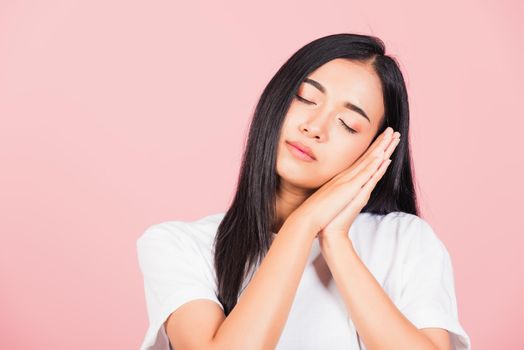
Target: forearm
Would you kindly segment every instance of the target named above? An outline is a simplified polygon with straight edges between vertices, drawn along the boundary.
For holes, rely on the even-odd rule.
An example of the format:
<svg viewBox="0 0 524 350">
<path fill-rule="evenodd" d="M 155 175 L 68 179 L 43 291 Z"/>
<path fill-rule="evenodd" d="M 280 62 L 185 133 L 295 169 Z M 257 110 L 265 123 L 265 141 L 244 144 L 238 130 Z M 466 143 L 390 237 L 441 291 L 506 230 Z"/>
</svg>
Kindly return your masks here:
<svg viewBox="0 0 524 350">
<path fill-rule="evenodd" d="M 283 330 L 310 253 L 315 233 L 305 231 L 311 227 L 297 221 L 287 220 L 282 226 L 266 255 L 234 308 L 220 326 L 214 339 L 218 349 L 274 349 L 277 344 Z"/>
<path fill-rule="evenodd" d="M 408 320 L 398 309 L 356 253 L 349 237 L 330 239 L 326 237 L 321 241 L 321 247 L 324 258 L 329 267 L 334 280 L 343 298 L 348 311 L 355 326 L 367 349 L 372 350 L 401 350 L 406 349 L 429 350 L 436 350 L 435 345 Z"/>
</svg>

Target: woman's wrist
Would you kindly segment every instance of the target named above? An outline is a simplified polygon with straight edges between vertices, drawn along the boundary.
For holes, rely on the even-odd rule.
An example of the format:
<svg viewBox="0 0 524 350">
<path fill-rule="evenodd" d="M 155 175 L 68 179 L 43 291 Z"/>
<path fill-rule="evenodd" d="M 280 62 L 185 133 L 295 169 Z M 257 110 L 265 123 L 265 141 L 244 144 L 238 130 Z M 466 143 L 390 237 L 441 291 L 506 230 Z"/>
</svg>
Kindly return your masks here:
<svg viewBox="0 0 524 350">
<path fill-rule="evenodd" d="M 299 212 L 295 211 L 296 212 L 291 213 L 285 221 L 284 225 L 292 226 L 294 232 L 298 232 L 301 234 L 306 235 L 309 239 L 313 240 L 317 238 L 318 230 L 316 226 L 312 221 L 310 215 L 303 215 Z"/>
</svg>

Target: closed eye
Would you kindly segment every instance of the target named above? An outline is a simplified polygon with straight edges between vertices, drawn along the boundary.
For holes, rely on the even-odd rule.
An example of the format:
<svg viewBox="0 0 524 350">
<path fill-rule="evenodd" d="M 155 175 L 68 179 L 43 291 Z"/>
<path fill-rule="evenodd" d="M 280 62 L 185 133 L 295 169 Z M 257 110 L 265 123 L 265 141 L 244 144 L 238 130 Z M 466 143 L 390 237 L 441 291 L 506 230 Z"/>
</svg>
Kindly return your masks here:
<svg viewBox="0 0 524 350">
<path fill-rule="evenodd" d="M 349 132 L 353 134 L 357 133 L 357 131 L 349 127 L 341 118 L 338 119 L 343 127 Z M 310 101 L 303 98 L 297 94 L 298 95 L 295 95 L 297 99 L 307 104 L 315 104 L 315 103 Z"/>
<path fill-rule="evenodd" d="M 310 104 L 315 104 L 315 103 L 310 101 L 303 98 L 297 94 L 298 95 L 295 95 L 297 99 L 305 103 Z"/>
<path fill-rule="evenodd" d="M 338 118 L 338 119 L 345 129 L 347 129 L 350 133 L 354 134 L 358 132 L 357 131 L 351 128 L 346 124 L 345 123 L 342 119 Z"/>
</svg>

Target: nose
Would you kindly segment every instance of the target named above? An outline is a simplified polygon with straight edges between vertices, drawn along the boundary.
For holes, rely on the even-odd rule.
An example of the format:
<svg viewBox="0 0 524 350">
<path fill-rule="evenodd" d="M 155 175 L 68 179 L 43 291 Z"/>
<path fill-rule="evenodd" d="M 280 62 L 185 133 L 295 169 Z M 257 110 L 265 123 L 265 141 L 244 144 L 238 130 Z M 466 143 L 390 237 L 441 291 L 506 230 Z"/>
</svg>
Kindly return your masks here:
<svg viewBox="0 0 524 350">
<path fill-rule="evenodd" d="M 327 138 L 328 132 L 330 125 L 332 119 L 333 121 L 332 115 L 336 111 L 329 111 L 324 113 L 321 111 L 310 116 L 305 122 L 301 123 L 299 127 L 301 132 L 308 137 L 312 137 L 320 141 L 325 141 Z"/>
</svg>

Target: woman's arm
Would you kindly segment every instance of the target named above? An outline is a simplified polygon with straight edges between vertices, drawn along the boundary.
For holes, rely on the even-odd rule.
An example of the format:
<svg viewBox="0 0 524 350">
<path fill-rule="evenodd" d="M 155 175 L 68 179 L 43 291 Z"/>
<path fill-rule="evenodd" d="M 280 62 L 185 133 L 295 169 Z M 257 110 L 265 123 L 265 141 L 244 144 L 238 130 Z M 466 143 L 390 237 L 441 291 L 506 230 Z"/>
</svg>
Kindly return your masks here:
<svg viewBox="0 0 524 350">
<path fill-rule="evenodd" d="M 341 237 L 337 236 L 331 237 L 329 235 L 320 241 L 321 251 L 329 267 L 334 280 L 343 298 L 355 326 L 368 350 L 396 350 L 407 349 L 430 350 L 450 350 L 449 336 L 445 330 L 432 331 L 431 336 L 415 327 L 399 310 L 391 300 L 357 254 L 349 237 Z"/>
<path fill-rule="evenodd" d="M 286 322 L 297 290 L 307 262 L 316 233 L 306 221 L 291 214 L 283 224 L 266 255 L 234 308 L 220 326 L 213 340 L 216 349 L 275 349 Z"/>
</svg>

